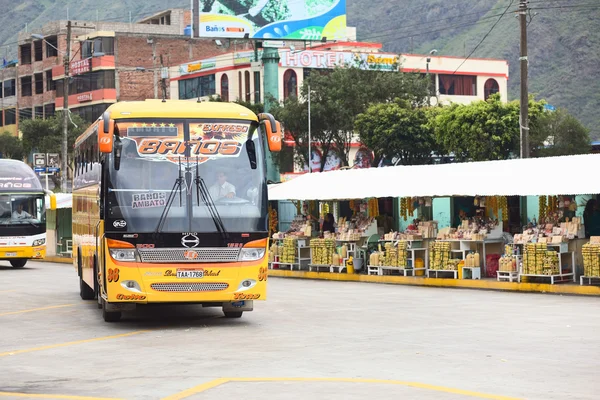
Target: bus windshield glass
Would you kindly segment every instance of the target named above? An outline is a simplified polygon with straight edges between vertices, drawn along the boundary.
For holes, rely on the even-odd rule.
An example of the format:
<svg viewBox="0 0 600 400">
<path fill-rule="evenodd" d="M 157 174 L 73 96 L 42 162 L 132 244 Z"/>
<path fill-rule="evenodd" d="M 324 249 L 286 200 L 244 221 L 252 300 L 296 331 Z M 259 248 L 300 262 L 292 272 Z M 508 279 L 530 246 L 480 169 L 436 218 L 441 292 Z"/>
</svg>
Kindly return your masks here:
<svg viewBox="0 0 600 400">
<path fill-rule="evenodd" d="M 0 225 L 4 226 L 9 225 L 35 225 L 45 223 L 45 216 L 44 195 L 30 195 L 16 194 L 12 195 L 8 194 L 0 194 Z"/>
<path fill-rule="evenodd" d="M 107 231 L 130 232 L 218 232 L 217 224 L 210 212 L 209 205 L 216 209 L 226 231 L 233 232 L 267 231 L 267 192 L 264 155 L 260 135 L 255 132 L 258 126 L 256 122 L 240 120 L 154 119 L 116 121 L 116 126 L 122 145 L 122 149 L 119 170 L 115 168 L 114 153 L 108 159 L 109 177 L 106 190 Z M 246 142 L 251 134 L 256 152 L 257 169 L 251 168 Z"/>
</svg>

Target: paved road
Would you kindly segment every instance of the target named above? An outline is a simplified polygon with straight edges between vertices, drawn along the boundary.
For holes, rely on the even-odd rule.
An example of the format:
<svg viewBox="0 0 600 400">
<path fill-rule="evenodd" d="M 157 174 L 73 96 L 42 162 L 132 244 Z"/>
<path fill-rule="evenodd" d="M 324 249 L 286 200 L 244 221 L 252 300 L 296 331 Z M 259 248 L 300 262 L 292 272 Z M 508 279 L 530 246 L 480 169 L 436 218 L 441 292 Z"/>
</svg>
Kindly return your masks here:
<svg viewBox="0 0 600 400">
<path fill-rule="evenodd" d="M 219 399 L 241 398 L 248 399 L 464 399 L 468 398 L 597 399 L 600 391 L 600 299 L 534 294 L 506 293 L 339 282 L 280 279 L 270 278 L 269 301 L 255 303 L 255 311 L 238 320 L 222 319 L 220 310 L 188 306 L 144 307 L 116 324 L 104 323 L 94 301 L 80 301 L 75 271 L 68 265 L 31 262 L 25 269 L 15 270 L 0 262 L 0 397 L 23 398 L 27 394 L 61 395 L 112 398 L 158 399 L 162 398 Z"/>
</svg>

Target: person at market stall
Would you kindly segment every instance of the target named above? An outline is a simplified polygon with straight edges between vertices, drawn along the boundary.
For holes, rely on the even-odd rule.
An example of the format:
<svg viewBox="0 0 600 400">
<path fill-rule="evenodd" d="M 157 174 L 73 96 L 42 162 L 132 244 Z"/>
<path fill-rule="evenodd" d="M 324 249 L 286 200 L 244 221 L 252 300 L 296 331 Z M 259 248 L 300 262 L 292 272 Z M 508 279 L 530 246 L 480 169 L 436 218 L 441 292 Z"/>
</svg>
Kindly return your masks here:
<svg viewBox="0 0 600 400">
<path fill-rule="evenodd" d="M 584 220 L 584 225 L 587 239 L 593 236 L 600 236 L 600 211 L 598 208 L 598 202 L 594 199 L 590 199 L 587 203 L 583 214 Z"/>
<path fill-rule="evenodd" d="M 455 221 L 455 225 L 459 228 L 464 220 L 468 220 L 468 214 L 469 209 L 463 206 L 464 207 L 461 207 Z"/>
<path fill-rule="evenodd" d="M 334 233 L 335 231 L 335 223 L 334 219 L 333 214 L 329 213 L 325 215 L 324 220 L 322 227 L 322 233 L 327 232 Z"/>
</svg>

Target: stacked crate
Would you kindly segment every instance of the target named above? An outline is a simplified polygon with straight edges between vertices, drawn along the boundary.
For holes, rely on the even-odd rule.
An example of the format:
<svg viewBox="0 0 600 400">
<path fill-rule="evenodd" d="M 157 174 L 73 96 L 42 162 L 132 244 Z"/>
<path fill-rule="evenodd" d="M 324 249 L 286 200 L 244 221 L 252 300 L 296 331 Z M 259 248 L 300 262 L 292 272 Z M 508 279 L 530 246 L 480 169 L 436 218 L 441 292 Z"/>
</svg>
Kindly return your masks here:
<svg viewBox="0 0 600 400">
<path fill-rule="evenodd" d="M 311 253 L 311 263 L 314 265 L 334 265 L 333 256 L 335 252 L 335 240 L 331 239 L 313 239 L 310 241 Z"/>
<path fill-rule="evenodd" d="M 392 243 L 386 243 L 385 246 L 384 265 L 393 267 L 406 268 L 408 263 L 407 249 L 408 247 L 406 241 L 399 241 L 396 246 Z"/>
<path fill-rule="evenodd" d="M 297 253 L 297 238 L 293 237 L 286 237 L 283 242 L 283 246 L 280 250 L 280 262 L 288 264 L 295 264 L 297 257 L 296 251 Z"/>
<path fill-rule="evenodd" d="M 430 257 L 429 268 L 433 270 L 447 270 L 449 266 L 451 266 L 450 262 L 451 260 L 451 242 L 436 241 L 430 245 L 430 249 L 429 253 Z"/>
<path fill-rule="evenodd" d="M 593 244 L 590 243 L 583 245 L 582 250 L 584 269 L 584 276 L 589 277 L 600 277 L 600 244 Z"/>
</svg>

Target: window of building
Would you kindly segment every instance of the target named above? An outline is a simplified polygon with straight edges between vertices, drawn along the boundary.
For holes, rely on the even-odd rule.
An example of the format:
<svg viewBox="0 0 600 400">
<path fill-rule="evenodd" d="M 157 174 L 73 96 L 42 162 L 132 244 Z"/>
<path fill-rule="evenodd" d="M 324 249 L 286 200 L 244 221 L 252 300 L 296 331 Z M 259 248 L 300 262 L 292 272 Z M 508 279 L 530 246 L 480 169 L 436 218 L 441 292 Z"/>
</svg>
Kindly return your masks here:
<svg viewBox="0 0 600 400">
<path fill-rule="evenodd" d="M 250 77 L 250 73 L 249 71 L 245 71 L 244 75 L 245 83 L 245 100 L 246 102 L 250 102 L 251 100 L 251 94 L 252 96 L 251 90 Z"/>
<path fill-rule="evenodd" d="M 51 117 L 55 115 L 55 105 L 54 103 L 51 103 L 44 105 L 44 118 L 48 118 Z"/>
<path fill-rule="evenodd" d="M 0 127 L 4 126 L 4 120 L 3 122 L 4 115 L 4 111 L 2 110 L 0 110 Z"/>
<path fill-rule="evenodd" d="M 91 57 L 95 53 L 102 53 L 105 55 L 114 55 L 114 37 L 100 37 L 93 39 L 87 40 L 82 43 L 81 48 L 82 58 L 87 58 Z"/>
<path fill-rule="evenodd" d="M 69 95 L 77 94 L 102 89 L 115 88 L 115 70 L 104 70 L 102 71 L 97 71 L 76 76 L 69 84 Z M 58 97 L 64 97 L 64 87 L 63 80 L 55 81 L 56 95 Z"/>
<path fill-rule="evenodd" d="M 495 79 L 491 78 L 485 82 L 484 89 L 484 97 L 486 101 L 492 94 L 499 93 L 499 85 L 498 83 Z"/>
<path fill-rule="evenodd" d="M 35 89 L 35 94 L 43 94 L 44 90 L 43 73 L 36 73 L 35 75 L 34 73 Z"/>
<path fill-rule="evenodd" d="M 46 90 L 48 91 L 52 91 L 56 89 L 56 85 L 54 80 L 53 79 L 52 72 L 53 71 L 49 70 L 45 72 L 46 76 Z"/>
<path fill-rule="evenodd" d="M 284 81 L 284 100 L 291 96 L 297 97 L 297 76 L 295 70 L 288 69 L 284 74 L 283 83 Z"/>
<path fill-rule="evenodd" d="M 0 81 L 0 98 L 4 97 L 3 96 L 3 82 Z"/>
<path fill-rule="evenodd" d="M 224 73 L 221 77 L 221 87 L 220 96 L 223 101 L 228 102 L 229 100 L 229 84 L 228 75 Z"/>
<path fill-rule="evenodd" d="M 43 59 L 43 42 L 42 40 L 38 40 L 33 42 L 34 46 L 34 57 L 35 61 L 42 61 Z"/>
<path fill-rule="evenodd" d="M 16 81 L 15 79 L 12 79 L 4 81 L 4 97 L 16 96 Z"/>
<path fill-rule="evenodd" d="M 203 76 L 190 79 L 184 80 L 179 81 L 179 99 L 190 99 L 199 97 L 210 96 L 216 94 L 215 79 L 215 75 L 213 74 L 211 75 Z"/>
<path fill-rule="evenodd" d="M 254 97 L 255 95 L 254 102 L 256 103 L 260 103 L 261 101 L 261 79 L 260 72 L 255 70 L 254 75 Z"/>
<path fill-rule="evenodd" d="M 45 37 L 46 43 L 46 56 L 47 58 L 51 57 L 55 57 L 59 55 L 57 50 L 58 44 L 57 36 L 51 36 L 46 38 Z"/>
<path fill-rule="evenodd" d="M 110 104 L 106 103 L 102 103 L 104 104 L 99 104 L 81 107 L 73 108 L 70 111 L 73 113 L 79 115 L 83 119 L 88 122 L 93 122 L 99 118 L 110 105 Z"/>
<path fill-rule="evenodd" d="M 439 90 L 440 94 L 445 95 L 477 96 L 476 81 L 476 76 L 462 75 L 451 75 L 439 74 Z"/>
<path fill-rule="evenodd" d="M 26 76 L 21 78 L 21 96 L 25 97 L 33 95 L 32 94 L 32 77 L 30 76 Z"/>
<path fill-rule="evenodd" d="M 8 125 L 12 125 L 16 123 L 16 109 L 12 108 L 13 109 L 5 109 L 4 117 L 5 121 L 5 126 Z"/>
<path fill-rule="evenodd" d="M 35 110 L 34 118 L 39 119 L 43 119 L 44 117 L 43 113 L 44 109 L 44 107 L 42 106 L 37 106 L 36 105 Z"/>
<path fill-rule="evenodd" d="M 31 64 L 32 60 L 31 55 L 32 57 L 31 50 L 31 45 L 32 44 L 29 43 L 19 46 L 20 58 L 19 64 L 24 65 Z"/>
<path fill-rule="evenodd" d="M 30 119 L 32 119 L 32 108 L 22 108 L 24 109 L 19 109 L 19 122 Z"/>
<path fill-rule="evenodd" d="M 242 100 L 243 99 L 242 92 L 242 75 L 241 71 L 239 72 L 238 73 L 238 92 L 239 90 L 238 96 L 238 100 Z"/>
<path fill-rule="evenodd" d="M 171 16 L 169 13 L 167 16 L 166 14 L 165 20 L 165 24 L 167 25 L 171 25 Z"/>
</svg>

